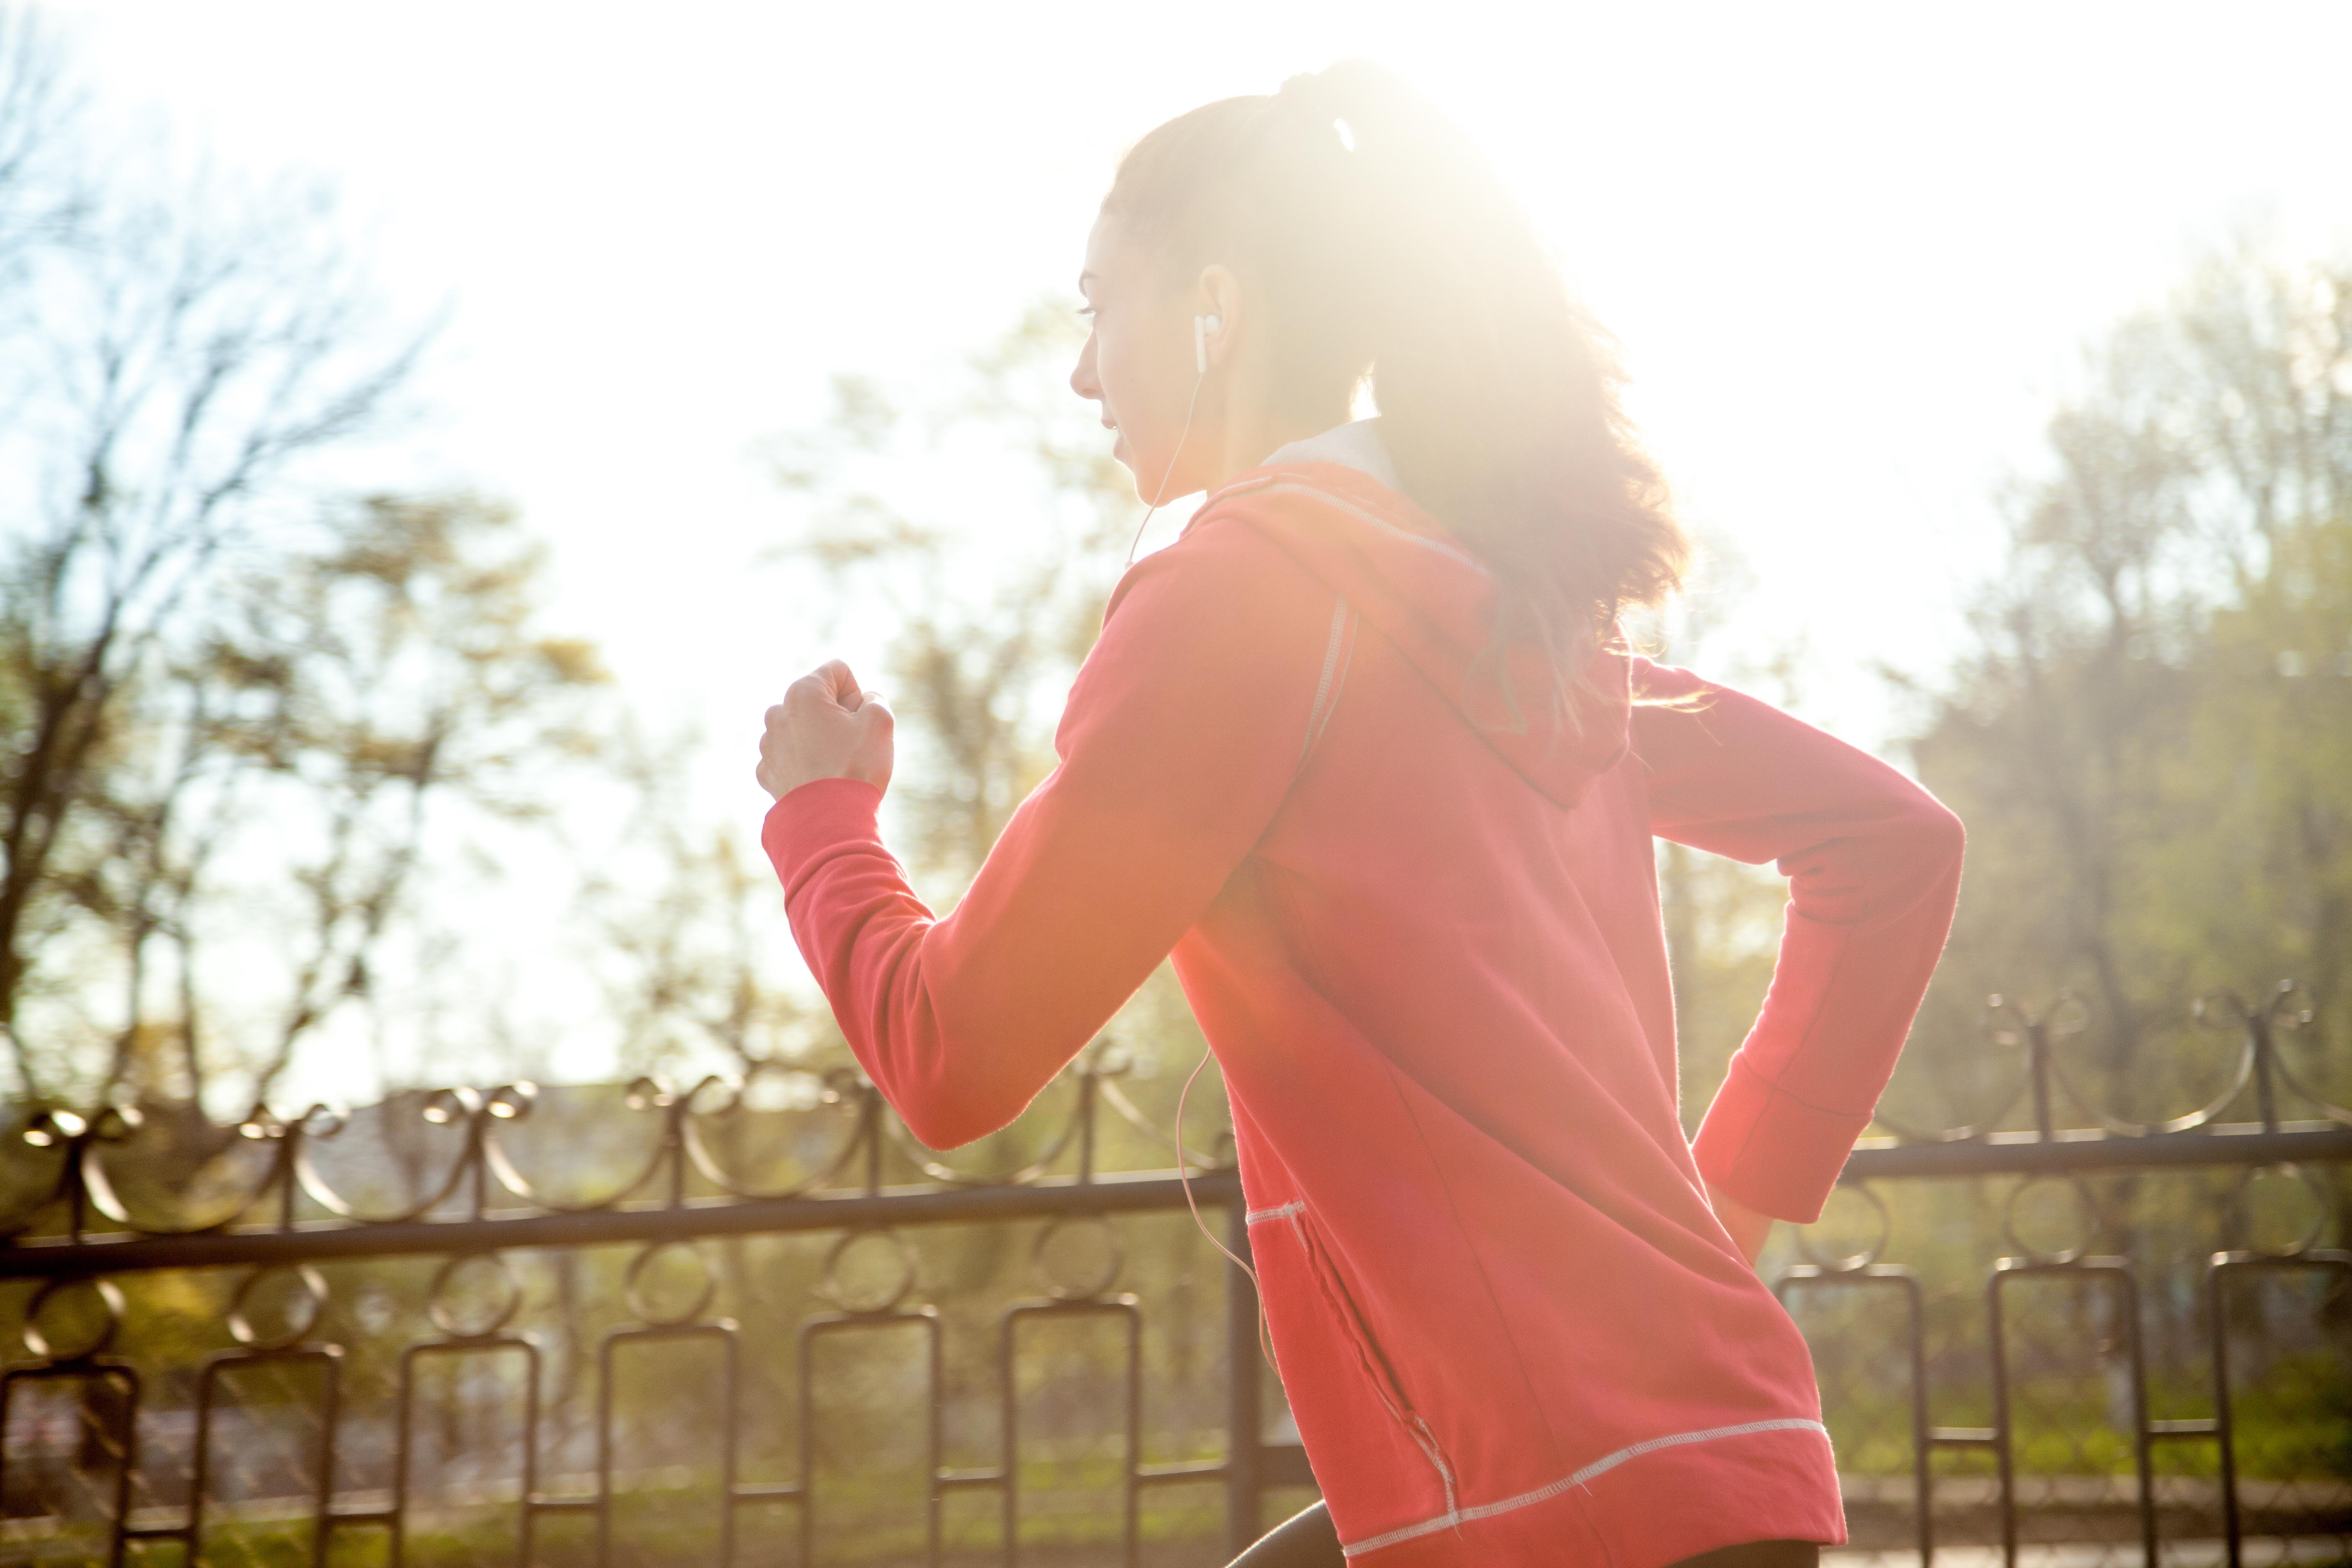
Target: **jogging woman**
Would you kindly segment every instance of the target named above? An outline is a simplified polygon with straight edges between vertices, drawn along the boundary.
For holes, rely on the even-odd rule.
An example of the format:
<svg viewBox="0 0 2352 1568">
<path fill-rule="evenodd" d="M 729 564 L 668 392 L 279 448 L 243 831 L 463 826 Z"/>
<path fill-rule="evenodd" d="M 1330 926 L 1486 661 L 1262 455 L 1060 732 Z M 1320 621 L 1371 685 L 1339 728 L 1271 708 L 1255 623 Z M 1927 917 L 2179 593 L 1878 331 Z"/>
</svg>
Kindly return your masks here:
<svg viewBox="0 0 2352 1568">
<path fill-rule="evenodd" d="M 865 1069 L 925 1143 L 951 1148 L 1008 1123 L 1169 956 L 1225 1077 L 1271 1345 L 1325 1502 L 1254 1547 L 1244 1562 L 1655 1567 L 1694 1558 L 1779 1565 L 1844 1539 L 1838 1480 L 1805 1343 L 1752 1269 L 1771 1219 L 1813 1220 L 1885 1082 L 1948 931 L 1962 856 L 1958 820 L 1897 772 L 1758 700 L 1628 651 L 1617 618 L 1675 588 L 1687 548 L 1618 403 L 1619 369 L 1491 166 L 1433 107 L 1380 68 L 1354 61 L 1169 121 L 1124 155 L 1090 238 L 1080 283 L 1093 323 L 1070 384 L 1100 409 L 1144 500 L 1206 492 L 1180 539 L 1125 573 L 1059 724 L 1056 771 L 1021 805 L 952 915 L 931 915 L 876 827 L 892 764 L 890 713 L 837 662 L 797 681 L 769 716 L 758 776 L 777 800 L 763 828 L 798 942 Z M 1792 893 L 1770 994 L 1693 1143 L 1679 1130 L 1674 1012 L 1652 838 L 1780 866 Z M 1350 424 L 1351 399 L 1368 383 L 1380 416 Z"/>
</svg>

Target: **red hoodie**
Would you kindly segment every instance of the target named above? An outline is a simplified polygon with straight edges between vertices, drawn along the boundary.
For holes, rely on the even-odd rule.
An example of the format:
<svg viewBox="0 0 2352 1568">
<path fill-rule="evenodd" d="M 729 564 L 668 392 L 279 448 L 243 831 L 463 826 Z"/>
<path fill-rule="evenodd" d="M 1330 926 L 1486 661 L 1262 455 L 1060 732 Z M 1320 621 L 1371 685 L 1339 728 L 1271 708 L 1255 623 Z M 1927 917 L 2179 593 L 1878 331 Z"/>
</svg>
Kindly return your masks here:
<svg viewBox="0 0 2352 1568">
<path fill-rule="evenodd" d="M 1408 500 L 1353 469 L 1315 461 L 1256 469 L 1212 495 L 1179 541 L 1126 574 L 1058 727 L 1058 768 L 1020 807 L 955 911 L 935 921 L 877 833 L 877 791 L 845 779 L 810 783 L 777 803 L 763 830 L 799 943 L 866 1070 L 926 1143 L 956 1146 L 1010 1121 L 1169 955 L 1226 1078 L 1273 1347 L 1301 1436 L 1346 1552 L 1386 1567 L 1542 1563 L 1646 1568 L 1747 1540 L 1844 1540 L 1838 1484 L 1806 1345 L 1710 1211 L 1702 1178 L 1769 1215 L 1813 1219 L 1886 1080 L 1945 937 L 1957 891 L 1962 834 L 1955 817 L 1895 770 L 1757 700 L 1643 659 L 1606 654 L 1592 666 L 1573 724 L 1549 721 L 1537 685 L 1516 723 L 1483 668 L 1493 579 Z M 1693 1145 L 1680 1132 L 1672 995 L 1654 874 L 1654 834 L 1751 862 L 1778 859 L 1792 895 L 1769 997 Z"/>
</svg>

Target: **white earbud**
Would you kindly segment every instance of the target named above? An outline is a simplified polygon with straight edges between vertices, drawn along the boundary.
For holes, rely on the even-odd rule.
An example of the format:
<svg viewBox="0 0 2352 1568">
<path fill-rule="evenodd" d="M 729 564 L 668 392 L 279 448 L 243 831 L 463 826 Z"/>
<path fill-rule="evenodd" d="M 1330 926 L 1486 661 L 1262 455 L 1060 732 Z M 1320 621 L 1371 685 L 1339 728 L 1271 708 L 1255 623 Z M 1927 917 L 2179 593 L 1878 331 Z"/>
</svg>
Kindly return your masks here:
<svg viewBox="0 0 2352 1568">
<path fill-rule="evenodd" d="M 1222 329 L 1221 318 L 1213 313 L 1195 317 L 1196 372 L 1204 376 L 1208 368 L 1207 337 Z"/>
</svg>

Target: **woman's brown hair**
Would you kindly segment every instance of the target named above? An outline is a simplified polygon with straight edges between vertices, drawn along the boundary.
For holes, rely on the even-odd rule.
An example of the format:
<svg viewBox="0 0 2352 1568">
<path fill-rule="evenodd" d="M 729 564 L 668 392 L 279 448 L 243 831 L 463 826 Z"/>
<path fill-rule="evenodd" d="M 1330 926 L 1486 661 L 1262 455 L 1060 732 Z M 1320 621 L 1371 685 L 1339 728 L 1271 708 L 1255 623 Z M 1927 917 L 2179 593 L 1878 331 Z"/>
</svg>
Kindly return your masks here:
<svg viewBox="0 0 2352 1568">
<path fill-rule="evenodd" d="M 1500 678 L 1507 644 L 1531 639 L 1557 675 L 1563 701 L 1626 607 L 1655 604 L 1679 585 L 1690 552 L 1655 464 L 1638 443 L 1620 400 L 1624 377 L 1611 337 L 1574 300 L 1528 217 L 1467 134 L 1392 71 L 1356 59 L 1288 80 L 1278 94 L 1213 101 L 1158 127 L 1124 154 L 1102 208 L 1148 249 L 1172 282 L 1213 261 L 1230 266 L 1265 304 L 1281 410 L 1303 421 L 1345 406 L 1368 379 L 1402 488 L 1489 566 L 1499 588 L 1492 658 Z"/>
</svg>

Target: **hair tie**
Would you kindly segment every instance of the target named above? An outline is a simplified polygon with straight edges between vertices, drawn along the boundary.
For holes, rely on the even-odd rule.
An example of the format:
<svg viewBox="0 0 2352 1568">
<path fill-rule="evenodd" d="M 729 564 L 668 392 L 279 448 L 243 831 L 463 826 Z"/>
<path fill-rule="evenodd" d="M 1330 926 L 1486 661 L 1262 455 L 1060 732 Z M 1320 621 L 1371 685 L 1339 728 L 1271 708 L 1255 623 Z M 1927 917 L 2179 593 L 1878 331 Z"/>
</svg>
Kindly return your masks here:
<svg viewBox="0 0 2352 1568">
<path fill-rule="evenodd" d="M 1334 102 L 1329 84 L 1321 73 L 1298 73 L 1286 79 L 1271 101 L 1276 119 L 1308 129 L 1327 145 L 1336 146 L 1342 153 L 1354 153 L 1358 144 L 1357 128 Z"/>
</svg>

